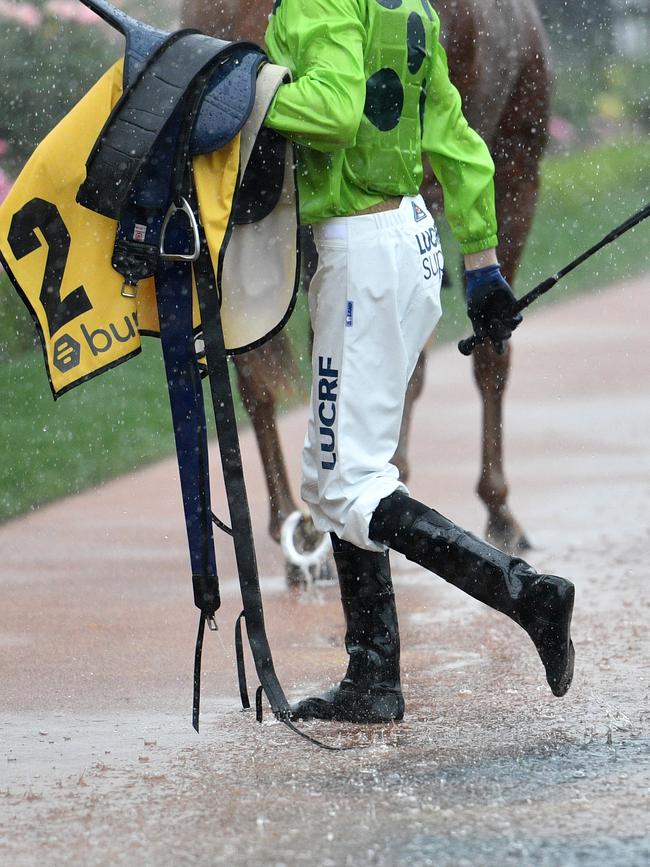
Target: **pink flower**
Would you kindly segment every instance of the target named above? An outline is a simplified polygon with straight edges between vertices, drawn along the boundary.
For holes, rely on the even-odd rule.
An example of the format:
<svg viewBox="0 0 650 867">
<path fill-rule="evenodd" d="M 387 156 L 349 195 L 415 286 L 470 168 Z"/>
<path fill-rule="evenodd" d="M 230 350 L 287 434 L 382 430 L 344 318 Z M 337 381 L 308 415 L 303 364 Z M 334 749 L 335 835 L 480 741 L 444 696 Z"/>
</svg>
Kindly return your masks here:
<svg viewBox="0 0 650 867">
<path fill-rule="evenodd" d="M 8 151 L 9 147 L 9 143 L 6 139 L 0 138 L 0 157 L 5 155 Z"/>
<path fill-rule="evenodd" d="M 4 171 L 0 168 L 0 203 L 4 200 L 10 191 L 12 187 L 13 183 Z"/>
<path fill-rule="evenodd" d="M 15 3 L 8 0 L 0 0 L 0 18 L 12 20 L 28 28 L 33 29 L 38 27 L 41 23 L 42 18 L 41 13 L 37 7 L 33 4 L 28 2 Z"/>
<path fill-rule="evenodd" d="M 47 14 L 51 16 L 72 21 L 79 24 L 85 24 L 96 25 L 101 23 L 102 19 L 93 11 L 76 0 L 49 0 L 44 4 L 44 9 Z"/>
<path fill-rule="evenodd" d="M 569 145 L 575 142 L 578 136 L 578 132 L 573 124 L 565 118 L 556 115 L 551 117 L 549 126 L 549 130 L 551 137 L 561 144 L 565 145 Z"/>
</svg>

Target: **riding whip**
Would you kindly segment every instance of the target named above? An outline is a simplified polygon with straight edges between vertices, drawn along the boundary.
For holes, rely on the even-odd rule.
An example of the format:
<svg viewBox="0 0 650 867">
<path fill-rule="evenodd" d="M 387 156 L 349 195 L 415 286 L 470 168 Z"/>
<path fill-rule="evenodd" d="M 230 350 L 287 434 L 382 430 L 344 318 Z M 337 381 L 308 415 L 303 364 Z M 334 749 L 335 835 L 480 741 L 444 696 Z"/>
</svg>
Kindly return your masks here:
<svg viewBox="0 0 650 867">
<path fill-rule="evenodd" d="M 583 253 L 555 274 L 546 279 L 517 301 L 515 312 L 520 313 L 550 289 L 565 276 L 605 246 L 615 240 L 645 219 L 650 216 L 650 202 L 620 225 L 607 234 L 603 239 Z M 466 356 L 471 355 L 475 348 L 481 340 L 473 334 L 471 337 L 461 340 L 458 344 L 459 351 Z"/>
</svg>

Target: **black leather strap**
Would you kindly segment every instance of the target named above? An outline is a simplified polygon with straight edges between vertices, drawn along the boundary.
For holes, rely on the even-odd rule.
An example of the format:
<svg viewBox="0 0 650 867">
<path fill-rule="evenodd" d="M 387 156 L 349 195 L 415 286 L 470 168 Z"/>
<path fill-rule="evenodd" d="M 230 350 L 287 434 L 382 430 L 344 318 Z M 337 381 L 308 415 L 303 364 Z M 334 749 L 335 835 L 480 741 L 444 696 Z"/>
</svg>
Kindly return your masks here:
<svg viewBox="0 0 650 867">
<path fill-rule="evenodd" d="M 336 746 L 327 744 L 315 738 L 314 738 L 302 731 L 289 720 L 284 719 L 280 721 L 291 731 L 299 736 L 303 739 L 312 744 L 328 751 L 338 752 L 341 751 L 349 751 L 362 748 L 355 746 Z"/>
<path fill-rule="evenodd" d="M 230 517 L 247 633 L 258 677 L 275 715 L 279 718 L 290 718 L 290 708 L 276 674 L 266 632 L 248 501 L 243 472 L 227 357 L 221 321 L 218 292 L 204 230 L 199 225 L 201 245 L 199 257 L 194 264 L 194 272 L 202 319 L 210 391 L 214 412 Z"/>
<path fill-rule="evenodd" d="M 237 619 L 235 627 L 235 647 L 239 687 L 242 706 L 245 710 L 250 709 L 250 701 L 248 693 L 243 645 L 242 626 L 242 619 L 246 616 L 243 610 Z"/>
<path fill-rule="evenodd" d="M 197 733 L 199 732 L 200 702 L 201 682 L 201 673 L 202 653 L 204 636 L 206 619 L 206 615 L 202 612 L 200 614 L 195 650 L 194 672 L 193 681 L 193 703 L 192 724 Z"/>
</svg>

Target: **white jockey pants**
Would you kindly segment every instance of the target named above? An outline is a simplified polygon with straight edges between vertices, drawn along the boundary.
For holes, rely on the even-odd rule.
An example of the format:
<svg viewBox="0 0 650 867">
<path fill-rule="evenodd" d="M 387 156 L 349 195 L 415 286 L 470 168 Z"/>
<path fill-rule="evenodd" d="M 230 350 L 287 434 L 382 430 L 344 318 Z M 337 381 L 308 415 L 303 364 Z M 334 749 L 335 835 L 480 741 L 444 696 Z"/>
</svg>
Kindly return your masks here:
<svg viewBox="0 0 650 867">
<path fill-rule="evenodd" d="M 309 290 L 310 314 L 314 333 L 311 411 L 303 453 L 301 494 L 310 509 L 316 528 L 323 533 L 333 532 L 346 541 L 368 550 L 385 550 L 369 539 L 368 530 L 373 513 L 380 500 L 399 489 L 406 491 L 391 460 L 397 448 L 407 386 L 421 351 L 441 315 L 440 294 L 443 260 L 436 226 L 421 197 L 405 197 L 398 209 L 375 214 L 330 219 L 313 226 L 320 261 Z"/>
</svg>

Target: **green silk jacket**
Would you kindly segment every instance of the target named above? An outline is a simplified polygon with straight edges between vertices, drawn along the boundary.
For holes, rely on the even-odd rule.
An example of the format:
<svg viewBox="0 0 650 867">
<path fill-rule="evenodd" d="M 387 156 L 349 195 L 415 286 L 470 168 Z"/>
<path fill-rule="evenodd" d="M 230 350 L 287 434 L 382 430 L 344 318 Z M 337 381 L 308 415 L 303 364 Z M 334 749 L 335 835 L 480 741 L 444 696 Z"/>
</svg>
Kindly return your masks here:
<svg viewBox="0 0 650 867">
<path fill-rule="evenodd" d="M 428 0 L 277 0 L 266 33 L 267 51 L 274 62 L 291 68 L 295 81 L 280 88 L 265 123 L 296 143 L 302 222 L 312 223 L 334 216 L 350 215 L 392 196 L 418 194 L 423 178 L 422 153 L 426 155 L 443 190 L 445 214 L 464 254 L 497 246 L 493 177 L 495 168 L 485 143 L 468 125 L 462 113 L 460 95 L 449 79 L 446 56 L 439 39 L 440 21 Z"/>
</svg>

